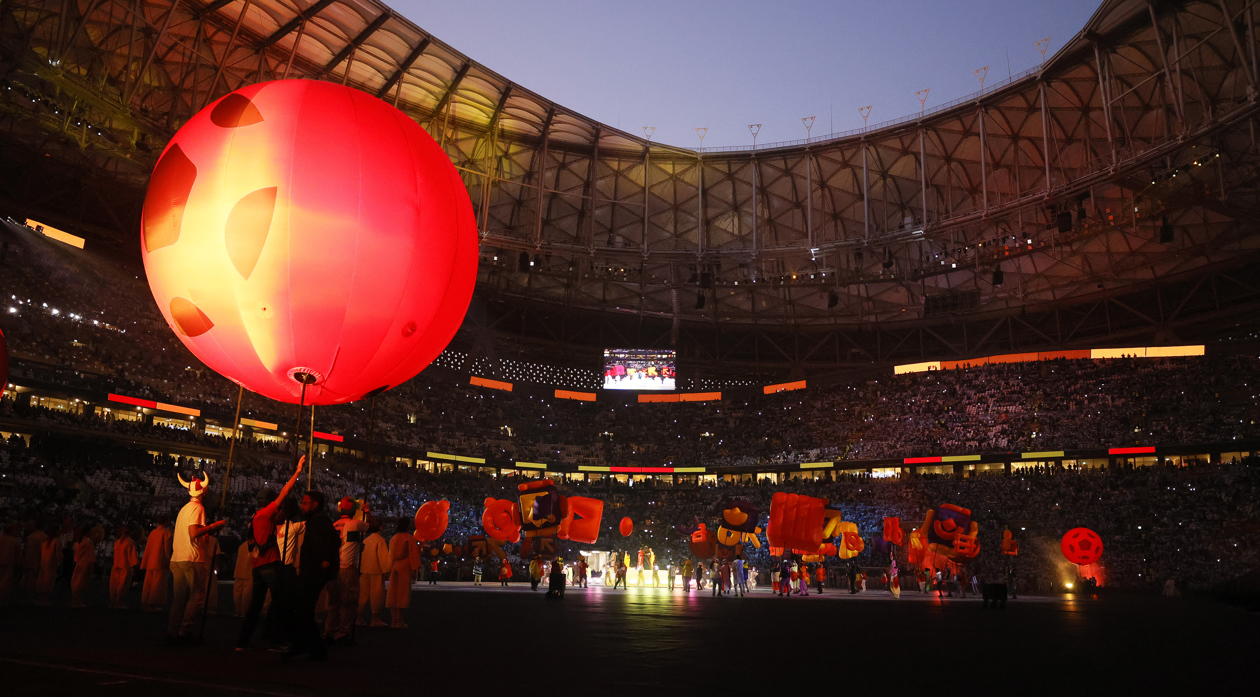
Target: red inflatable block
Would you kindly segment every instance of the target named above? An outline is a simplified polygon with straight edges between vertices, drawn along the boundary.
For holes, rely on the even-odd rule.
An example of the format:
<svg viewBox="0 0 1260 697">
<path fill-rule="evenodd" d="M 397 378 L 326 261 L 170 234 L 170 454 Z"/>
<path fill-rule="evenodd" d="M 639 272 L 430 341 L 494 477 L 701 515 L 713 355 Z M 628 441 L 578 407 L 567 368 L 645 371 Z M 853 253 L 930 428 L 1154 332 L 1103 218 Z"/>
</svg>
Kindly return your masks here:
<svg viewBox="0 0 1260 697">
<path fill-rule="evenodd" d="M 777 492 L 772 497 L 770 517 L 767 533 L 768 542 L 771 547 L 784 547 L 792 549 L 817 550 L 823 542 L 824 511 L 828 500 L 807 496 Z"/>
<path fill-rule="evenodd" d="M 883 541 L 900 546 L 904 545 L 906 538 L 906 532 L 900 528 L 898 517 L 887 517 L 883 519 Z"/>
<path fill-rule="evenodd" d="M 585 544 L 593 544 L 597 542 L 602 521 L 602 516 L 604 504 L 602 500 L 586 497 L 573 496 L 566 499 L 567 507 L 567 514 L 562 520 L 559 535 L 560 539 L 565 539 Z"/>
</svg>

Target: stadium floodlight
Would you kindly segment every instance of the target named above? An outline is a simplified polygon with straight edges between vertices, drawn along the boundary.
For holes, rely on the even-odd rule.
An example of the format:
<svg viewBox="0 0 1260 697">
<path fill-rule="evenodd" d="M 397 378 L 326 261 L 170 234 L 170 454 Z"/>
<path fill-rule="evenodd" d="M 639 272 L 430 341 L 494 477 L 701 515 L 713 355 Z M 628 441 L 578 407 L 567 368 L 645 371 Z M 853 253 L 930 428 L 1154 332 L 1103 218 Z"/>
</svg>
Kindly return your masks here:
<svg viewBox="0 0 1260 697">
<path fill-rule="evenodd" d="M 981 84 L 981 93 L 983 93 L 984 88 L 984 84 L 987 74 L 989 70 L 989 66 L 987 65 L 981 68 L 974 71 L 975 75 L 979 80 Z"/>
<path fill-rule="evenodd" d="M 807 134 L 806 140 L 809 141 L 810 135 L 815 118 L 813 115 L 808 117 L 803 117 L 801 120 L 806 130 Z"/>
<path fill-rule="evenodd" d="M 858 110 L 863 119 L 864 124 L 863 128 L 866 129 L 867 121 L 873 107 L 872 105 L 866 105 L 868 106 L 860 107 Z"/>
<path fill-rule="evenodd" d="M 920 101 L 921 107 L 921 117 L 925 112 L 925 103 L 928 96 L 930 92 L 930 88 L 926 88 L 921 90 L 916 91 L 915 96 Z"/>
<path fill-rule="evenodd" d="M 757 148 L 756 147 L 756 139 L 759 132 L 761 130 L 762 124 L 759 123 L 755 124 L 750 124 L 748 127 L 752 136 L 753 142 L 753 149 Z"/>
<path fill-rule="evenodd" d="M 694 129 L 699 139 L 700 143 L 700 148 L 703 149 L 703 141 L 708 130 L 708 127 L 698 127 Z"/>
<path fill-rule="evenodd" d="M 646 140 L 651 141 L 651 140 L 656 129 L 656 127 L 652 126 L 643 126 L 642 129 L 645 135 Z"/>
</svg>

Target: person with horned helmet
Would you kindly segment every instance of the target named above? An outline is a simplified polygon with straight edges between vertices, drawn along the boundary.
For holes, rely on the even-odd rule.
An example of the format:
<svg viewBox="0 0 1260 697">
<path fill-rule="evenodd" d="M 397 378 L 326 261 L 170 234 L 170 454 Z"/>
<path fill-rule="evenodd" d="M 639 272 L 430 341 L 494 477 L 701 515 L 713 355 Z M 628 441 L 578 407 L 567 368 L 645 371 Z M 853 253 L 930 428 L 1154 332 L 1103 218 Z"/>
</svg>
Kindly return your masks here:
<svg viewBox="0 0 1260 697">
<path fill-rule="evenodd" d="M 168 626 L 167 642 L 171 644 L 191 644 L 190 632 L 198 613 L 202 611 L 205 601 L 210 570 L 210 558 L 207 553 L 205 536 L 224 526 L 227 522 L 222 520 L 206 525 L 205 520 L 205 509 L 201 499 L 209 485 L 209 476 L 206 472 L 201 479 L 185 480 L 181 475 L 177 475 L 180 484 L 188 491 L 190 499 L 178 513 L 172 535 L 171 573 L 174 579 L 172 604 Z"/>
</svg>

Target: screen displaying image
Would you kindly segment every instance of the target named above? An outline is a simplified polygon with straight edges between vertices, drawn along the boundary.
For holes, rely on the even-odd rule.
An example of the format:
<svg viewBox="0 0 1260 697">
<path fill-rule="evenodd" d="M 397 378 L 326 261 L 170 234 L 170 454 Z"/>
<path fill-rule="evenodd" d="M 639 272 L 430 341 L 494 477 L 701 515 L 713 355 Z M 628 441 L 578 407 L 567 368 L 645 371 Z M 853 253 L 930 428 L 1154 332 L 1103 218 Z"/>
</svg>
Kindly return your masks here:
<svg viewBox="0 0 1260 697">
<path fill-rule="evenodd" d="M 625 349 L 605 349 L 604 354 L 605 367 L 604 378 L 604 389 L 631 390 L 675 390 L 675 350 Z"/>
</svg>

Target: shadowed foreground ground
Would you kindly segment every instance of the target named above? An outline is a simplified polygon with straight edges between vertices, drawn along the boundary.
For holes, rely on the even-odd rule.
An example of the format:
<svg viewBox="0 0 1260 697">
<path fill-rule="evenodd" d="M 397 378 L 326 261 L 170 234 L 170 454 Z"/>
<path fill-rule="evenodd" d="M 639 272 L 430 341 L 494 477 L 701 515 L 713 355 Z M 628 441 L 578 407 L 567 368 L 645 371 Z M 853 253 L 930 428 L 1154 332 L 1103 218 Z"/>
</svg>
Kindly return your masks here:
<svg viewBox="0 0 1260 697">
<path fill-rule="evenodd" d="M 720 684 L 722 693 L 746 694 L 804 687 L 812 694 L 869 689 L 934 693 L 947 684 L 969 692 L 1014 694 L 1066 690 L 1166 693 L 1255 684 L 1260 675 L 1260 617 L 1231 607 L 1190 600 L 1125 595 L 1100 599 L 1024 598 L 1009 602 L 1005 611 L 984 611 L 976 600 L 938 602 L 910 593 L 897 602 L 880 593 L 781 599 L 762 591 L 742 599 L 656 590 L 611 591 L 603 588 L 571 591 L 563 601 L 551 602 L 519 585 L 507 590 L 496 587 L 416 587 L 407 631 L 359 628 L 357 646 L 332 649 L 328 663 L 283 662 L 278 655 L 261 650 L 239 653 L 233 650 L 238 621 L 225 614 L 209 617 L 204 646 L 176 648 L 163 645 L 165 616 L 91 609 L 12 607 L 0 609 L 0 682 L 4 695 L 137 695 L 282 694 L 286 695 L 467 694 L 558 680 L 559 689 L 592 688 L 606 694 L 660 694 L 662 688 L 704 691 Z M 227 611 L 231 588 L 224 585 L 221 599 Z"/>
</svg>

